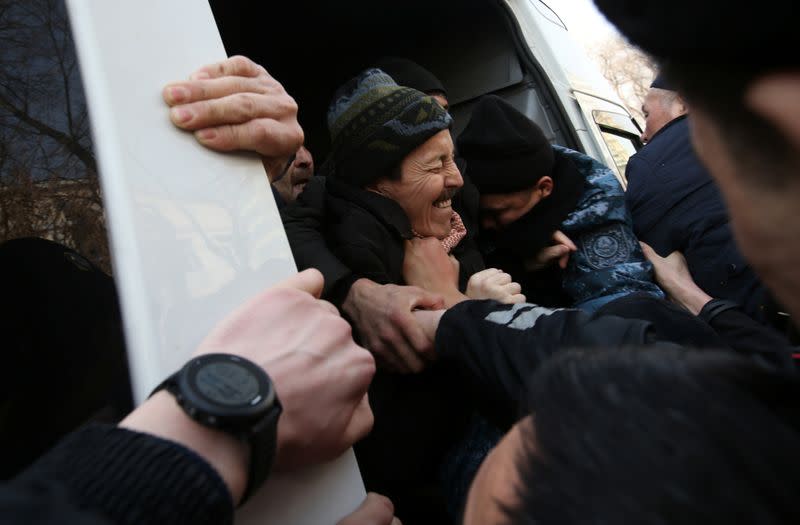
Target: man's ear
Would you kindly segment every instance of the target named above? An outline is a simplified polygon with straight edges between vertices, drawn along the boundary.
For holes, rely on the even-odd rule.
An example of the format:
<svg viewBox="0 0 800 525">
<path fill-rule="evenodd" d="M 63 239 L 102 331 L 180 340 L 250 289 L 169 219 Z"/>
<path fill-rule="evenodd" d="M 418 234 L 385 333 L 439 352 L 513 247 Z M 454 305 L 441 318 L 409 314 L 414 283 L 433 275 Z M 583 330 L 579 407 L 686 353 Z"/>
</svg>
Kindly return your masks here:
<svg viewBox="0 0 800 525">
<path fill-rule="evenodd" d="M 750 109 L 776 127 L 796 150 L 800 152 L 800 70 L 795 72 L 766 75 L 755 80 L 748 89 L 746 95 L 746 102 Z"/>
<path fill-rule="evenodd" d="M 549 196 L 552 192 L 553 188 L 553 179 L 549 176 L 542 176 L 537 183 L 536 188 L 537 191 L 541 192 L 541 198 L 545 198 Z"/>
<path fill-rule="evenodd" d="M 688 112 L 688 107 L 683 98 L 679 94 L 673 102 L 675 111 L 677 112 L 677 116 L 686 115 Z"/>
</svg>

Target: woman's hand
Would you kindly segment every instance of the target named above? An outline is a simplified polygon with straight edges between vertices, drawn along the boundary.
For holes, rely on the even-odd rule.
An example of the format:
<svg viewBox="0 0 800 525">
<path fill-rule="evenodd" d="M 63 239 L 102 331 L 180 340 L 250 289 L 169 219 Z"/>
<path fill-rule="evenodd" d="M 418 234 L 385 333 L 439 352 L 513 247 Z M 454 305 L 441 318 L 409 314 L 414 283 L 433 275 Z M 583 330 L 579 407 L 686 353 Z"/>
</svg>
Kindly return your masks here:
<svg viewBox="0 0 800 525">
<path fill-rule="evenodd" d="M 459 270 L 457 261 L 448 255 L 438 239 L 431 237 L 422 239 L 413 239 L 405 242 L 405 253 L 403 265 L 403 274 L 406 284 L 419 287 L 425 290 L 442 295 L 445 299 L 445 306 L 449 307 L 469 298 L 459 292 L 458 287 Z"/>
<path fill-rule="evenodd" d="M 521 292 L 521 286 L 517 283 L 513 281 L 510 275 L 498 269 L 490 268 L 474 274 L 470 277 L 467 287 L 466 295 L 471 299 L 491 299 L 508 304 L 512 304 L 525 302 L 526 298 Z"/>
</svg>

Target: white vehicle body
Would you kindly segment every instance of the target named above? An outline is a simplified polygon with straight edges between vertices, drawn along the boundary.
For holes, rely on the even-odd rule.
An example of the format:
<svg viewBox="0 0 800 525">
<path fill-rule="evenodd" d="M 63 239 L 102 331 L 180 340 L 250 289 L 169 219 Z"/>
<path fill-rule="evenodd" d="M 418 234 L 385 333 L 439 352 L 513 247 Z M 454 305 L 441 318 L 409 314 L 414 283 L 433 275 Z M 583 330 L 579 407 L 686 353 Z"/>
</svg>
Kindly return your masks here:
<svg viewBox="0 0 800 525">
<path fill-rule="evenodd" d="M 297 100 L 309 148 L 320 165 L 329 147 L 324 115 L 335 88 L 385 55 L 400 56 L 416 61 L 434 73 L 445 85 L 455 122 L 453 133 L 457 136 L 467 123 L 474 103 L 481 96 L 492 92 L 507 100 L 540 125 L 551 142 L 583 151 L 612 167 L 623 185 L 626 159 L 640 147 L 639 130 L 615 93 L 575 41 L 557 14 L 539 0 L 409 0 L 402 2 L 355 0 L 331 4 L 300 0 L 289 3 L 255 5 L 211 0 L 228 54 L 246 54 L 269 69 Z M 267 19 L 289 21 L 284 24 L 265 24 Z"/>
</svg>

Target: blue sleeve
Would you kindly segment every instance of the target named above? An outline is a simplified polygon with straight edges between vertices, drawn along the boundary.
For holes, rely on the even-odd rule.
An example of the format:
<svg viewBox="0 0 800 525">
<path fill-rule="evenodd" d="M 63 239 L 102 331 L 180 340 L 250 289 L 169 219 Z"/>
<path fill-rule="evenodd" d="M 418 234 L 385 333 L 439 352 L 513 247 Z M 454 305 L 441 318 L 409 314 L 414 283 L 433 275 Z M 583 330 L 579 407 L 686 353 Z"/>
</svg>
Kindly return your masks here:
<svg viewBox="0 0 800 525">
<path fill-rule="evenodd" d="M 663 298 L 663 293 L 655 283 L 652 266 L 644 256 L 633 229 L 633 222 L 625 204 L 625 193 L 613 172 L 603 164 L 582 153 L 554 146 L 557 154 L 566 155 L 586 178 L 587 188 L 575 209 L 562 224 L 562 231 L 576 243 L 577 251 L 571 255 L 564 277 L 564 288 L 576 305 L 598 298 L 639 292 Z"/>
</svg>

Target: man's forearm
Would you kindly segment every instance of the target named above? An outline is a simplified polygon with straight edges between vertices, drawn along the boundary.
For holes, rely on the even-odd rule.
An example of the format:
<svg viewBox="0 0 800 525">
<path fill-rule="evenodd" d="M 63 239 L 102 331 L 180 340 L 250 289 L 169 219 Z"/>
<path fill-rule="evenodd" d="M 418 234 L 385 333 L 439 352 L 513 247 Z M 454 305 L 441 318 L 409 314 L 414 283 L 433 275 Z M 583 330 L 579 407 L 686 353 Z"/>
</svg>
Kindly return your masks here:
<svg viewBox="0 0 800 525">
<path fill-rule="evenodd" d="M 695 316 L 699 315 L 704 306 L 712 300 L 712 297 L 696 286 L 678 286 L 673 289 L 674 293 L 672 295 L 673 300 L 691 312 Z"/>
</svg>

